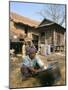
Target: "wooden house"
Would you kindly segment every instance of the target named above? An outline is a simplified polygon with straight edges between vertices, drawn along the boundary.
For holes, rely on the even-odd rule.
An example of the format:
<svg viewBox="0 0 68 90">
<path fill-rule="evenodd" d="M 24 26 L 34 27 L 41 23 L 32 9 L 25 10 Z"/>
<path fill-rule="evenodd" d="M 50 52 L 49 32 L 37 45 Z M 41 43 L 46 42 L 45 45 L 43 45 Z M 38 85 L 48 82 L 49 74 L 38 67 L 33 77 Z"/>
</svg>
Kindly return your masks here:
<svg viewBox="0 0 68 90">
<path fill-rule="evenodd" d="M 28 42 L 29 43 L 33 43 L 39 52 L 41 46 L 51 45 L 50 46 L 51 53 L 52 52 L 61 50 L 62 51 L 64 50 L 65 42 L 65 32 L 66 32 L 65 28 L 64 28 L 58 24 L 46 19 L 45 19 L 41 22 L 36 21 L 23 16 L 21 16 L 15 13 L 10 13 L 10 49 L 13 49 L 11 48 L 15 49 L 16 52 L 14 53 L 22 53 L 22 48 L 24 44 Z"/>
<path fill-rule="evenodd" d="M 25 43 L 34 43 L 38 50 L 38 39 L 37 34 L 39 37 L 38 32 L 34 29 L 37 27 L 39 23 L 39 22 L 28 18 L 23 16 L 21 16 L 15 13 L 10 13 L 10 49 L 13 49 L 11 48 L 15 49 L 16 52 L 14 53 L 22 53 L 22 48 Z"/>
<path fill-rule="evenodd" d="M 47 45 L 50 45 L 51 49 L 51 52 L 56 51 L 64 51 L 65 45 L 65 41 L 66 29 L 58 24 L 54 22 L 47 19 L 45 19 L 38 25 L 37 29 L 40 33 L 40 34 L 39 38 L 40 36 L 39 44 L 42 45 L 40 44 L 45 45 L 43 44 Z"/>
</svg>

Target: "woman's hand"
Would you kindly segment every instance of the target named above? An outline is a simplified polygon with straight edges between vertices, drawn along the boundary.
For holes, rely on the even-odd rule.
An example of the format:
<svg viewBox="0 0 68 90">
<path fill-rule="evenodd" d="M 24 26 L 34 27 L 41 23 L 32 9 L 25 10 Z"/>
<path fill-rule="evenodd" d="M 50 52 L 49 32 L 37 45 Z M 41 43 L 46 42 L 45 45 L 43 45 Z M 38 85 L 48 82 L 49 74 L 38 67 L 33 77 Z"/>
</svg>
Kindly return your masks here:
<svg viewBox="0 0 68 90">
<path fill-rule="evenodd" d="M 38 71 L 34 68 L 32 67 L 28 69 L 33 73 L 37 72 Z"/>
<path fill-rule="evenodd" d="M 32 67 L 28 69 L 33 73 L 37 73 L 43 70 L 39 69 L 36 69 Z"/>
</svg>

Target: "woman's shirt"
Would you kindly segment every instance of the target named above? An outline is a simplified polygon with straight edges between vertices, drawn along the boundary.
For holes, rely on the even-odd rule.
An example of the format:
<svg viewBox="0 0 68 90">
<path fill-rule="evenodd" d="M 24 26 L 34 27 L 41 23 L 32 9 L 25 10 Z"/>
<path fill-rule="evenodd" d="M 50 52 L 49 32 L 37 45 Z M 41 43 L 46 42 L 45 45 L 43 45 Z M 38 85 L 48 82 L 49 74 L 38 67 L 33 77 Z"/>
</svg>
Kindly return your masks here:
<svg viewBox="0 0 68 90">
<path fill-rule="evenodd" d="M 38 56 L 35 56 L 35 58 L 31 60 L 32 59 L 28 56 L 25 56 L 23 59 L 23 65 L 27 66 L 28 67 L 35 67 L 37 62 L 37 64 L 38 64 L 40 68 L 45 66 L 44 65 L 44 64 Z"/>
</svg>

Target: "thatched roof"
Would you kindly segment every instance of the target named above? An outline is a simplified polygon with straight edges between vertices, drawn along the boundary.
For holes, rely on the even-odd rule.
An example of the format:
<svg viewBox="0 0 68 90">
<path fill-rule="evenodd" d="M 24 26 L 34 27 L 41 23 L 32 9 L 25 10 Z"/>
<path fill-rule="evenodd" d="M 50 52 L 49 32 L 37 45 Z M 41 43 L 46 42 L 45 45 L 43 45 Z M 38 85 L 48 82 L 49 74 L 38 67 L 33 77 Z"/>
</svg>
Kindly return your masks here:
<svg viewBox="0 0 68 90">
<path fill-rule="evenodd" d="M 40 22 L 33 20 L 27 17 L 22 16 L 12 12 L 10 14 L 10 18 L 14 21 L 18 23 L 20 23 L 33 27 L 37 27 L 38 26 Z"/>
</svg>

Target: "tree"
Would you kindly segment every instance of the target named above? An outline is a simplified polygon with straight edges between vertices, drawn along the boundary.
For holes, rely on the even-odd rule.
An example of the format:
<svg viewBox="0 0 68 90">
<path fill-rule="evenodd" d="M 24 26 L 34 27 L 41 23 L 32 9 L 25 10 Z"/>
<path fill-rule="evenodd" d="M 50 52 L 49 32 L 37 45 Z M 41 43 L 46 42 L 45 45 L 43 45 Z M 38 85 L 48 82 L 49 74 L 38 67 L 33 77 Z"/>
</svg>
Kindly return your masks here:
<svg viewBox="0 0 68 90">
<path fill-rule="evenodd" d="M 44 5 L 42 10 L 37 13 L 40 14 L 42 16 L 44 17 L 42 18 L 46 18 L 51 20 L 61 25 L 63 25 L 65 22 L 65 16 L 66 18 L 65 10 L 65 8 L 66 10 L 65 5 L 51 4 L 46 4 L 48 5 Z"/>
</svg>

